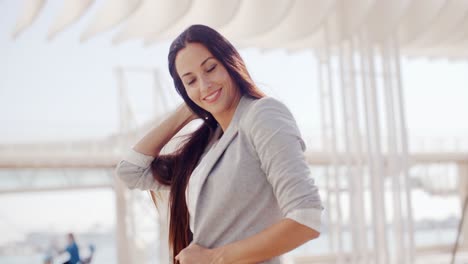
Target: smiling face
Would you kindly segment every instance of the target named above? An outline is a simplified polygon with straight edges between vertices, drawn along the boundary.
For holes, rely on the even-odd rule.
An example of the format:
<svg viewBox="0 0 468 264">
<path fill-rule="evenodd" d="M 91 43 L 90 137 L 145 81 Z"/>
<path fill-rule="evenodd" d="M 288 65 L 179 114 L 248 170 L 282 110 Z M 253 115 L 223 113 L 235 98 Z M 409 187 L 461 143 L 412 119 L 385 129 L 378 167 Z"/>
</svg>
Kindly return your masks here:
<svg viewBox="0 0 468 264">
<path fill-rule="evenodd" d="M 181 79 L 189 98 L 200 107 L 211 113 L 221 126 L 225 130 L 229 124 L 236 109 L 241 96 L 240 91 L 237 85 L 233 80 L 223 64 L 213 56 L 209 50 L 204 45 L 197 43 L 188 43 L 185 48 L 179 51 L 175 60 L 176 70 Z"/>
</svg>

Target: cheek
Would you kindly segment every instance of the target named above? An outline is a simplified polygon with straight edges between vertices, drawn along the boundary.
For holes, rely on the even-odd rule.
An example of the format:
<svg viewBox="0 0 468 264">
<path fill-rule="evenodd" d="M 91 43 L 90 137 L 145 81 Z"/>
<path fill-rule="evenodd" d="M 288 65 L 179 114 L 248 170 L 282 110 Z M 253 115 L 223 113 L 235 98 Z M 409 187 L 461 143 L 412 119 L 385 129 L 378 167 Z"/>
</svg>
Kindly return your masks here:
<svg viewBox="0 0 468 264">
<path fill-rule="evenodd" d="M 231 90 L 233 86 L 233 82 L 231 77 L 230 76 L 227 72 L 228 71 L 220 71 L 220 72 L 216 74 L 216 81 L 217 85 L 223 86 L 229 90 Z"/>
<path fill-rule="evenodd" d="M 199 100 L 199 94 L 197 89 L 193 88 L 189 88 L 185 90 L 187 91 L 186 92 L 189 98 L 193 101 L 198 104 Z"/>
<path fill-rule="evenodd" d="M 226 83 L 230 83 L 230 77 L 226 70 L 222 71 L 218 71 L 220 72 L 217 74 L 217 79 L 221 82 Z"/>
<path fill-rule="evenodd" d="M 234 93 L 236 88 L 235 88 L 236 86 L 232 78 L 228 75 L 226 78 L 225 82 L 228 86 L 231 93 Z"/>
</svg>

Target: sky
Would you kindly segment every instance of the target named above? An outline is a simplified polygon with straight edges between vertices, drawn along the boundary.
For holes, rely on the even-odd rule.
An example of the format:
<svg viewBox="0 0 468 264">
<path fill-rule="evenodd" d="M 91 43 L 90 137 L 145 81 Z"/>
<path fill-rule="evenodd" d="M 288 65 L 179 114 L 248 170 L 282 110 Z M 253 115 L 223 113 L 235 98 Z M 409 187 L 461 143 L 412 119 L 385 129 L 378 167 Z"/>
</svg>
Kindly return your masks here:
<svg viewBox="0 0 468 264">
<path fill-rule="evenodd" d="M 62 140 L 105 136 L 116 131 L 118 127 L 118 100 L 115 67 L 141 67 L 159 70 L 167 86 L 171 84 L 167 70 L 167 53 L 169 43 L 160 43 L 144 48 L 140 41 L 130 41 L 114 47 L 110 40 L 117 28 L 96 37 L 84 43 L 79 43 L 79 36 L 89 21 L 85 17 L 50 42 L 46 40 L 47 30 L 60 6 L 60 1 L 49 1 L 37 21 L 14 41 L 11 36 L 22 1 L 2 0 L 0 7 L 0 144 L 19 142 Z M 408 129 L 411 137 L 441 137 L 445 138 L 460 137 L 466 141 L 468 133 L 468 122 L 462 122 L 468 115 L 468 65 L 466 61 L 429 60 L 424 58 L 404 58 L 402 72 L 403 76 Z M 0 244 L 22 236 L 23 232 L 56 229 L 63 231 L 71 229 L 86 230 L 96 226 L 111 226 L 115 220 L 114 215 L 113 193 L 108 190 L 83 191 L 0 195 Z M 280 98 L 290 107 L 301 129 L 318 134 L 320 122 L 316 70 L 312 52 L 306 51 L 291 53 L 281 50 L 261 51 L 257 49 L 241 49 L 241 53 L 255 81 L 270 95 Z M 149 96 L 153 77 L 147 73 L 127 73 L 125 82 L 129 88 L 129 96 L 136 113 L 137 121 L 142 122 L 150 117 L 153 106 Z M 440 204 L 440 215 L 449 215 L 457 212 L 459 206 L 453 200 L 435 199 L 434 204 Z M 78 220 L 67 218 L 66 211 L 70 204 L 80 204 L 72 210 L 85 213 L 96 212 L 92 218 Z M 435 214 L 431 208 L 418 208 L 417 217 L 423 218 Z M 422 202 L 429 199 L 422 195 L 417 197 Z M 88 17 L 97 9 L 93 5 Z M 41 203 L 33 203 L 40 197 Z"/>
</svg>

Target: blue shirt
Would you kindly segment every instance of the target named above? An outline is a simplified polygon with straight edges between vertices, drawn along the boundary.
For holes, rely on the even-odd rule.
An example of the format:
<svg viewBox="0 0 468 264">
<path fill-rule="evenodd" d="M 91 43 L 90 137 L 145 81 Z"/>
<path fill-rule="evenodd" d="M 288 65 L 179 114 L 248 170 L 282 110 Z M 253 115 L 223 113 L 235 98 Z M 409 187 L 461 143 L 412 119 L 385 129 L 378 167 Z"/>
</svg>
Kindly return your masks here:
<svg viewBox="0 0 468 264">
<path fill-rule="evenodd" d="M 70 258 L 69 262 L 72 264 L 77 264 L 80 260 L 79 254 L 79 250 L 77 245 L 74 241 L 73 243 L 67 246 L 66 251 L 69 253 L 70 257 Z"/>
</svg>

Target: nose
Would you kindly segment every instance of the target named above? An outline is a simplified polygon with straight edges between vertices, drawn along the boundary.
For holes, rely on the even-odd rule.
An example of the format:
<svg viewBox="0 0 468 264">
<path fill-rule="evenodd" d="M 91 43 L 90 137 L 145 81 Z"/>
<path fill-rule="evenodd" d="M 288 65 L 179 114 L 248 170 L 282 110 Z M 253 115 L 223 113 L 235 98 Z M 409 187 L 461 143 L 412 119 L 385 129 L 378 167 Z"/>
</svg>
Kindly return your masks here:
<svg viewBox="0 0 468 264">
<path fill-rule="evenodd" d="M 204 91 L 209 91 L 211 89 L 212 83 L 208 76 L 204 75 L 202 75 L 200 79 L 201 83 L 201 90 Z"/>
</svg>

